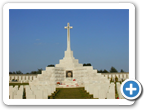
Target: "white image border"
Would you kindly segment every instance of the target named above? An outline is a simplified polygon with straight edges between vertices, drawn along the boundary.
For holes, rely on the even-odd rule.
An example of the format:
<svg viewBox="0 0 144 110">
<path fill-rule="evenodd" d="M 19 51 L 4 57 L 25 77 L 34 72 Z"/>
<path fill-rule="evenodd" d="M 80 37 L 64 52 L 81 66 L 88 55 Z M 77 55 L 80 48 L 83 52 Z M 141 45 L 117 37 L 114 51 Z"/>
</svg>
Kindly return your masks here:
<svg viewBox="0 0 144 110">
<path fill-rule="evenodd" d="M 8 3 L 3 6 L 3 100 L 5 104 L 10 105 L 131 105 L 136 101 L 131 101 L 124 99 L 80 99 L 54 99 L 48 100 L 40 99 L 34 100 L 36 99 L 29 99 L 25 100 L 19 99 L 9 99 L 9 9 L 129 9 L 129 79 L 135 79 L 135 8 L 133 4 L 129 3 Z"/>
</svg>

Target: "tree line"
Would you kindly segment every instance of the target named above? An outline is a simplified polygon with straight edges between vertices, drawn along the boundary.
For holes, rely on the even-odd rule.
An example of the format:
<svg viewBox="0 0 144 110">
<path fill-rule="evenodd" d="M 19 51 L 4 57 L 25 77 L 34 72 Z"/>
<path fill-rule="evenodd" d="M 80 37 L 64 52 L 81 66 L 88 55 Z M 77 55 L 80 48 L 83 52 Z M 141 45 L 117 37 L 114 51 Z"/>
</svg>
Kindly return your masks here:
<svg viewBox="0 0 144 110">
<path fill-rule="evenodd" d="M 117 73 L 118 72 L 117 69 L 112 66 L 108 72 L 106 69 L 102 70 L 101 68 L 101 70 L 97 70 L 99 74 L 100 73 Z M 26 74 L 41 74 L 42 73 L 42 69 L 43 68 L 39 69 L 36 71 L 32 71 L 28 73 L 28 71 Z M 9 72 L 9 74 L 25 74 L 23 73 L 20 71 L 16 71 L 14 72 Z M 91 64 L 89 63 L 85 64 L 87 63 L 84 63 L 83 66 L 91 66 Z M 55 65 L 51 64 L 46 67 L 55 67 Z M 121 68 L 120 72 L 124 72 L 123 68 L 122 70 Z"/>
<path fill-rule="evenodd" d="M 97 70 L 99 74 L 100 73 L 117 73 L 118 72 L 116 68 L 112 66 L 108 72 L 106 69 L 102 70 L 101 68 L 101 70 Z M 85 64 L 87 63 L 84 63 L 83 66 L 91 66 L 91 64 L 89 63 Z M 120 72 L 124 72 L 123 68 L 122 70 L 121 68 Z"/>
<path fill-rule="evenodd" d="M 106 69 L 102 70 L 98 70 L 98 73 L 117 73 L 118 72 L 116 68 L 113 67 L 112 66 L 108 72 Z M 125 72 L 122 68 L 120 71 L 121 72 Z"/>
<path fill-rule="evenodd" d="M 26 74 L 41 74 L 42 72 L 42 68 L 40 69 L 36 70 L 38 71 L 33 71 L 25 73 Z M 9 74 L 25 74 L 23 73 L 19 70 L 20 71 L 9 72 Z M 55 67 L 55 65 L 51 64 L 46 67 Z"/>
<path fill-rule="evenodd" d="M 36 71 L 32 71 L 28 73 L 28 71 L 26 74 L 41 74 L 42 70 L 43 69 L 39 69 Z M 17 71 L 15 72 L 9 72 L 9 74 L 25 74 L 21 72 L 22 71 Z"/>
</svg>

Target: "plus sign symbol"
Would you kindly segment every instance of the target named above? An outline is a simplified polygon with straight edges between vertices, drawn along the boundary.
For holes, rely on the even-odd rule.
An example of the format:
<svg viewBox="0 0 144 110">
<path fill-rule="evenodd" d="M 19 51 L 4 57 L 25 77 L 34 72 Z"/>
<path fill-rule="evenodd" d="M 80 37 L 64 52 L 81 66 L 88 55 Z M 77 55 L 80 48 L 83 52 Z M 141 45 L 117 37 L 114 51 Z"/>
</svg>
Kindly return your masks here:
<svg viewBox="0 0 144 110">
<path fill-rule="evenodd" d="M 121 92 L 123 96 L 127 99 L 135 99 L 140 95 L 141 91 L 141 84 L 136 80 L 132 80 L 128 79 L 124 81 L 121 86 Z"/>
<path fill-rule="evenodd" d="M 123 88 L 123 91 L 125 94 L 126 95 L 129 97 L 133 97 L 137 95 L 139 91 L 139 87 L 137 83 L 133 81 L 128 81 L 130 82 L 126 82 Z"/>
</svg>

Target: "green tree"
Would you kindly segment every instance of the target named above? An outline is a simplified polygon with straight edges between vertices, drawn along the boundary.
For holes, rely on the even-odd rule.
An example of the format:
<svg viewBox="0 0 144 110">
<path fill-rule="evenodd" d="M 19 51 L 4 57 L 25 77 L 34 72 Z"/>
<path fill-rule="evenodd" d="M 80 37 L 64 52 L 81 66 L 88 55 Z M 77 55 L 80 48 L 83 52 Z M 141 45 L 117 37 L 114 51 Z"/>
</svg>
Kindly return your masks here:
<svg viewBox="0 0 144 110">
<path fill-rule="evenodd" d="M 88 65 L 84 63 L 83 66 L 87 66 Z"/>
<path fill-rule="evenodd" d="M 103 71 L 102 70 L 98 70 L 98 73 L 103 73 Z"/>
<path fill-rule="evenodd" d="M 87 63 L 87 66 L 91 66 L 91 64 L 89 63 Z"/>
<path fill-rule="evenodd" d="M 42 73 L 42 69 L 38 69 L 37 74 L 41 74 Z"/>
<path fill-rule="evenodd" d="M 105 68 L 103 72 L 104 73 L 109 73 Z"/>
<path fill-rule="evenodd" d="M 9 74 L 13 74 L 13 72 L 9 72 Z"/>
<path fill-rule="evenodd" d="M 111 73 L 119 72 L 113 67 L 111 67 L 110 72 Z"/>
<path fill-rule="evenodd" d="M 16 74 L 24 74 L 20 71 L 16 71 Z"/>
<path fill-rule="evenodd" d="M 31 74 L 37 74 L 37 71 L 31 71 L 30 75 Z"/>
<path fill-rule="evenodd" d="M 51 64 L 51 65 L 46 66 L 48 67 L 55 67 L 55 65 Z"/>
<path fill-rule="evenodd" d="M 31 74 L 27 72 L 26 74 Z"/>
<path fill-rule="evenodd" d="M 91 64 L 89 63 L 85 64 L 84 62 L 83 66 L 91 66 Z"/>
<path fill-rule="evenodd" d="M 16 74 L 16 72 L 11 73 L 14 74 Z"/>
<path fill-rule="evenodd" d="M 122 68 L 120 72 L 124 72 Z"/>
</svg>

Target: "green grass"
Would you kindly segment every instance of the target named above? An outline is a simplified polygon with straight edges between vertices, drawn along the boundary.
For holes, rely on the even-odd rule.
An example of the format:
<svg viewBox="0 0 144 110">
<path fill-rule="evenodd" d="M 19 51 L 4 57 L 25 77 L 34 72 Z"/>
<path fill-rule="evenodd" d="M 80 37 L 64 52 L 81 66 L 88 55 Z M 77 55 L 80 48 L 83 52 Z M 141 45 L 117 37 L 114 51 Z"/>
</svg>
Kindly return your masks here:
<svg viewBox="0 0 144 110">
<path fill-rule="evenodd" d="M 83 87 L 79 88 L 57 88 L 56 91 L 59 91 L 55 94 L 54 94 L 53 98 L 56 99 L 93 99 L 93 95 L 88 95 L 90 94 L 86 92 Z"/>
</svg>

